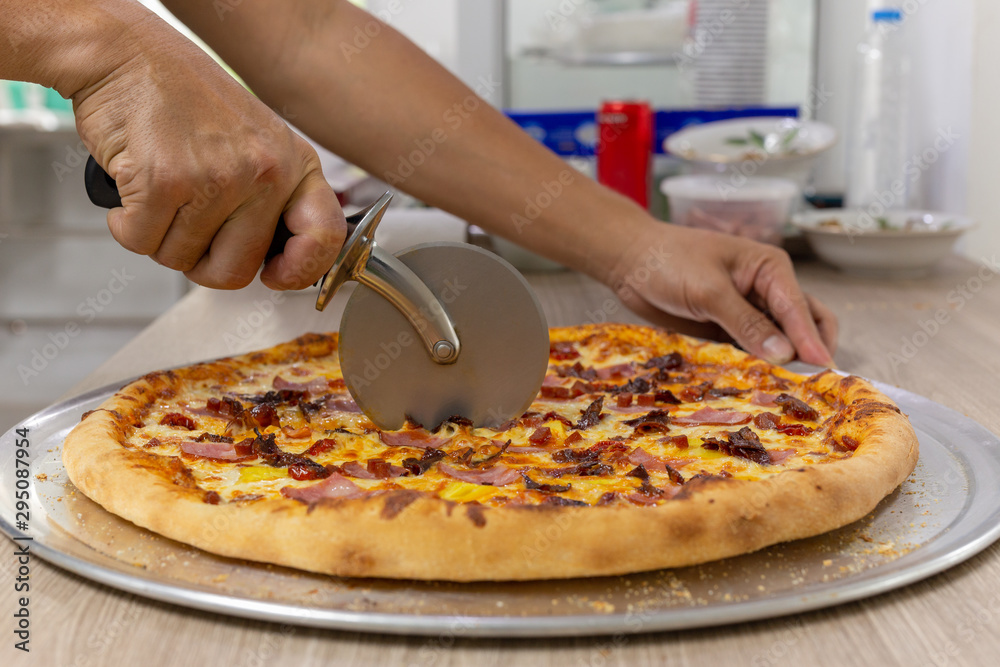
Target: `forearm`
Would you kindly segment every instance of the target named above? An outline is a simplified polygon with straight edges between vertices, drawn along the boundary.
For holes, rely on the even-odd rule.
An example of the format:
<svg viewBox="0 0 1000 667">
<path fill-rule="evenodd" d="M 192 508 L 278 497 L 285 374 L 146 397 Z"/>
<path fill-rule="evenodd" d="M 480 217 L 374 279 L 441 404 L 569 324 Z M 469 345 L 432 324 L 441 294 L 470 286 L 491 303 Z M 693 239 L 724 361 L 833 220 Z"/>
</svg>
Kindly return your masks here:
<svg viewBox="0 0 1000 667">
<path fill-rule="evenodd" d="M 0 15 L 0 34 L 5 42 L 0 49 L 0 78 L 35 82 L 55 89 L 66 98 L 72 98 L 80 92 L 94 85 L 135 57 L 142 47 L 145 35 L 158 19 L 138 3 L 130 0 L 5 0 Z"/>
<path fill-rule="evenodd" d="M 341 156 L 423 200 L 606 281 L 633 235 L 651 222 L 647 215 L 630 201 L 595 184 L 550 153 L 393 29 L 381 24 L 377 35 L 360 51 L 355 48 L 356 27 L 364 28 L 374 18 L 343 1 L 302 0 L 291 5 L 247 0 L 221 20 L 210 3 L 176 0 L 166 3 L 248 81 L 254 91 L 311 136 Z"/>
</svg>

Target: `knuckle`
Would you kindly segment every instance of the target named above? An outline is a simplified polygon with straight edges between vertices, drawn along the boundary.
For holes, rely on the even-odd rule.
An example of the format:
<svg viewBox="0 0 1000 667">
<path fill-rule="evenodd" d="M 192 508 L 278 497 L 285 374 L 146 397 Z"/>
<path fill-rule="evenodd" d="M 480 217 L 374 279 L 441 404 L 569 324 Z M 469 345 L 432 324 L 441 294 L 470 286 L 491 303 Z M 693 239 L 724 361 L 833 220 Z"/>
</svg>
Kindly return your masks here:
<svg viewBox="0 0 1000 667">
<path fill-rule="evenodd" d="M 154 261 L 167 268 L 178 271 L 185 272 L 192 270 L 197 264 L 198 258 L 192 259 L 190 255 L 172 253 L 157 251 L 150 255 Z"/>
</svg>

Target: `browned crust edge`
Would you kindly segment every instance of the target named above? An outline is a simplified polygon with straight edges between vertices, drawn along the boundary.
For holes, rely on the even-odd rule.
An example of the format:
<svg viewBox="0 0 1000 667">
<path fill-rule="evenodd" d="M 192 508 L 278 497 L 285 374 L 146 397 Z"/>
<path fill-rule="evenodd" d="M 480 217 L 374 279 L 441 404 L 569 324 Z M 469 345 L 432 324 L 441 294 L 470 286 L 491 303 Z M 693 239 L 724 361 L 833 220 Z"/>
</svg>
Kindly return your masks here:
<svg viewBox="0 0 1000 667">
<path fill-rule="evenodd" d="M 118 444 L 125 427 L 152 399 L 177 390 L 187 379 L 220 373 L 247 363 L 309 358 L 336 350 L 336 335 L 309 335 L 266 351 L 146 376 L 122 389 L 80 423 L 66 438 L 62 457 L 72 482 L 86 495 L 111 512 L 158 533 L 220 555 L 259 561 L 341 576 L 453 580 L 521 580 L 609 575 L 691 565 L 749 552 L 774 544 L 827 532 L 862 518 L 909 475 L 917 462 L 918 446 L 914 430 L 892 402 L 863 379 L 826 372 L 810 378 L 806 385 L 830 398 L 839 397 L 844 406 L 834 437 L 850 436 L 863 443 L 850 459 L 785 472 L 758 482 L 717 479 L 689 482 L 680 496 L 660 506 L 490 508 L 461 506 L 433 497 L 403 498 L 396 492 L 359 500 L 326 501 L 310 509 L 297 501 L 282 499 L 212 505 L 202 501 L 202 493 L 146 464 Z M 647 342 L 652 334 L 664 347 L 678 346 L 693 355 L 725 356 L 737 363 L 763 363 L 729 346 L 701 342 L 649 328 L 619 325 L 589 325 L 551 330 L 553 340 L 581 339 L 596 332 Z"/>
</svg>

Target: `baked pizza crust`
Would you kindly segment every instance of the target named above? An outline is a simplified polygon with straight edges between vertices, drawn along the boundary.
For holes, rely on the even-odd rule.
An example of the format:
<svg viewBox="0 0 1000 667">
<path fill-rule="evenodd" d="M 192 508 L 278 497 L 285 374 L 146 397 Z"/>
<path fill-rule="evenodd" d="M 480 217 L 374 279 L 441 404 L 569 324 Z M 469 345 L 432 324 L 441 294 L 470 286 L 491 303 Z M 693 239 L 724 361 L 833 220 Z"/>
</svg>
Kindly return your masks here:
<svg viewBox="0 0 1000 667">
<path fill-rule="evenodd" d="M 182 469 L 164 466 L 157 456 L 121 446 L 128 429 L 152 402 L 179 390 L 187 379 L 218 377 L 223 384 L 228 373 L 242 364 L 329 354 L 336 349 L 336 336 L 310 335 L 260 353 L 148 375 L 122 389 L 80 423 L 66 438 L 62 457 L 71 480 L 84 494 L 115 514 L 162 535 L 220 555 L 270 563 L 339 576 L 461 581 L 542 579 L 599 576 L 692 565 L 758 550 L 776 543 L 817 535 L 854 522 L 868 513 L 912 472 L 919 452 L 915 432 L 893 402 L 864 380 L 827 371 L 808 379 L 805 385 L 842 407 L 831 435 L 840 440 L 846 435 L 861 443 L 850 458 L 782 472 L 758 481 L 715 478 L 689 480 L 678 495 L 663 504 L 648 506 L 527 506 L 494 508 L 456 503 L 407 491 L 392 491 L 362 499 L 325 499 L 311 506 L 284 497 L 211 505 Z M 700 342 L 646 328 L 617 325 L 592 325 L 552 330 L 552 340 L 580 340 L 597 331 L 624 337 L 654 335 L 673 346 L 742 364 L 765 364 L 729 346 Z M 796 377 L 780 369 L 775 373 Z"/>
</svg>

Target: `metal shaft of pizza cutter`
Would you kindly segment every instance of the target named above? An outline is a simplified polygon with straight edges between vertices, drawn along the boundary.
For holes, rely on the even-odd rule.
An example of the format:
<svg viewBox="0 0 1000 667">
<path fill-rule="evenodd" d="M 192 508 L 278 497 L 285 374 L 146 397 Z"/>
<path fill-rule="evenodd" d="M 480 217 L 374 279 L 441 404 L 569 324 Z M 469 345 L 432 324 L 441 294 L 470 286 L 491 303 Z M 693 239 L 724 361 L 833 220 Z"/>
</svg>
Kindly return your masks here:
<svg viewBox="0 0 1000 667">
<path fill-rule="evenodd" d="M 433 360 L 440 364 L 455 363 L 461 350 L 460 342 L 451 320 L 442 303 L 416 274 L 398 259 L 378 246 L 374 239 L 374 233 L 393 195 L 387 191 L 377 202 L 348 218 L 348 225 L 354 228 L 334 264 L 322 282 L 316 305 L 317 310 L 323 310 L 341 285 L 350 279 L 365 285 L 389 301 L 411 324 Z"/>
</svg>

